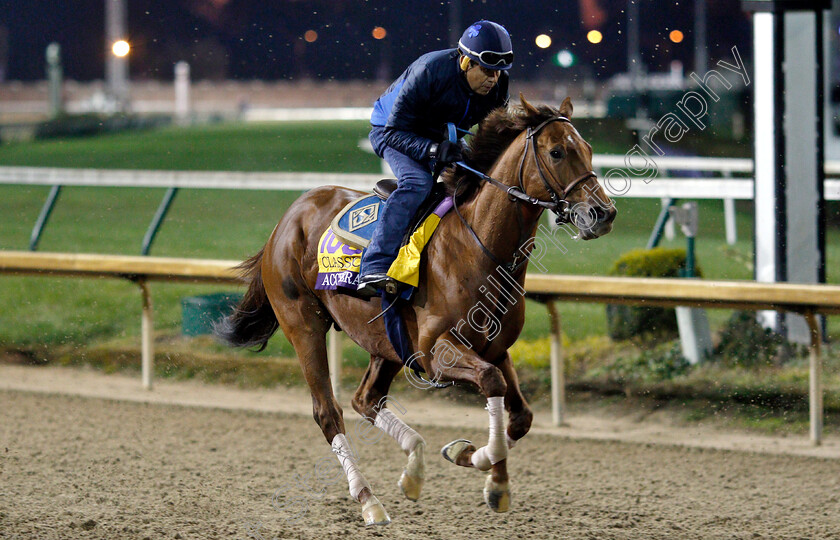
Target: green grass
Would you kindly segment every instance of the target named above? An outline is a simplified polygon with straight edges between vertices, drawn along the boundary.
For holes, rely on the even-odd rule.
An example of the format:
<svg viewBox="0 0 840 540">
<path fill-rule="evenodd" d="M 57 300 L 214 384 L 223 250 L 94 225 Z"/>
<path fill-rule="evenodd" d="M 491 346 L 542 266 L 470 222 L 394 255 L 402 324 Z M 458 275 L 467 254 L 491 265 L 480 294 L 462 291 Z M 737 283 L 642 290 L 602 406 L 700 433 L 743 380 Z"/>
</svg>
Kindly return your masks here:
<svg viewBox="0 0 840 540">
<path fill-rule="evenodd" d="M 378 172 L 379 161 L 356 146 L 367 134 L 367 122 L 312 122 L 245 126 L 221 124 L 187 129 L 175 128 L 103 136 L 0 145 L 0 161 L 3 165 L 198 170 Z M 133 283 L 104 280 L 60 279 L 2 276 L 0 284 L 0 346 L 86 345 L 111 342 L 139 342 L 139 294 Z M 152 255 L 241 259 L 258 251 L 287 207 L 301 193 L 210 190 L 180 190 L 153 247 Z M 139 254 L 146 227 L 163 195 L 163 189 L 89 188 L 65 187 L 38 249 L 45 251 Z M 657 200 L 619 199 L 614 232 L 599 240 L 583 242 L 562 238 L 566 253 L 554 248 L 542 262 L 550 273 L 604 275 L 619 254 L 645 245 L 660 207 Z M 730 247 L 725 244 L 722 202 L 701 200 L 697 258 L 707 279 L 752 279 L 748 262 L 752 257 L 752 216 L 748 205 L 738 206 L 738 245 Z M 48 187 L 0 186 L 0 249 L 25 249 Z M 162 335 L 177 335 L 180 325 L 180 298 L 217 291 L 220 287 L 158 283 L 152 285 L 157 331 Z M 564 332 L 573 340 L 605 334 L 604 305 L 561 303 Z M 544 307 L 529 301 L 523 339 L 535 340 L 548 334 L 548 320 Z M 828 280 L 840 283 L 840 232 L 831 229 L 828 238 Z M 588 127 L 597 150 L 620 153 L 624 141 L 607 140 L 609 130 Z M 293 354 L 289 344 L 280 336 L 271 342 L 269 354 Z M 347 350 L 350 363 L 362 365 L 368 360 L 359 349 Z M 729 311 L 709 311 L 713 327 L 727 319 Z M 685 238 L 678 233 L 676 240 L 663 244 L 684 247 Z M 834 317 L 828 331 L 835 334 L 840 326 Z"/>
<path fill-rule="evenodd" d="M 380 168 L 376 157 L 357 148 L 358 140 L 367 137 L 368 122 L 353 121 L 348 122 L 296 122 L 252 125 L 218 124 L 185 129 L 174 127 L 156 130 L 130 132 L 86 138 L 59 139 L 0 145 L 0 165 L 122 169 L 277 171 L 334 171 L 377 172 Z"/>
<path fill-rule="evenodd" d="M 298 193 L 202 190 L 181 190 L 153 246 L 152 255 L 241 259 L 257 251 L 267 238 L 279 218 Z M 73 329 L 82 331 L 84 320 L 90 320 L 98 309 L 104 313 L 120 313 L 119 322 L 100 321 L 89 327 L 90 335 L 73 333 L 82 342 L 102 333 L 104 324 L 118 325 L 117 334 L 136 335 L 137 294 L 134 285 L 106 281 L 101 283 L 84 280 L 4 277 L 5 291 L 0 294 L 0 305 L 6 307 L 0 321 L 16 311 L 13 306 L 32 303 L 24 317 L 39 321 L 39 334 L 31 334 L 31 324 L 25 320 L 0 325 L 0 341 L 15 342 L 28 339 L 55 341 Z M 152 189 L 87 188 L 65 188 L 39 246 L 42 251 L 58 251 L 139 254 L 143 233 L 164 191 Z M 643 246 L 658 207 L 658 201 L 618 200 L 619 214 L 614 232 L 599 240 L 584 242 L 562 239 L 568 253 L 552 250 L 542 262 L 550 273 L 605 274 L 614 259 L 627 250 Z M 0 186 L 0 215 L 10 217 L 2 220 L 1 249 L 24 249 L 47 188 Z M 748 215 L 739 215 L 741 242 L 735 248 L 724 252 L 723 229 L 709 224 L 698 242 L 699 260 L 707 277 L 749 279 L 752 273 L 740 260 L 725 254 L 730 250 L 749 259 L 751 234 Z M 599 304 L 564 304 L 560 306 L 566 333 L 574 339 L 605 333 L 604 307 Z M 197 291 L 194 286 L 154 284 L 157 324 L 161 330 L 177 331 L 180 319 L 178 300 Z M 548 321 L 543 306 L 529 302 L 528 319 L 523 338 L 535 339 L 548 333 Z M 54 301 L 64 301 L 68 307 L 60 310 L 61 315 L 37 316 L 39 306 L 55 306 Z M 722 213 L 717 203 L 703 203 L 702 216 L 719 220 Z M 82 317 L 81 311 L 85 305 L 95 306 Z"/>
<path fill-rule="evenodd" d="M 335 171 L 378 172 L 379 160 L 356 146 L 369 130 L 366 122 L 269 124 L 252 126 L 217 125 L 186 129 L 176 128 L 74 139 L 64 139 L 0 145 L 0 161 L 3 165 L 187 170 L 304 171 Z M 0 345 L 29 347 L 46 344 L 87 344 L 112 339 L 135 339 L 138 335 L 139 294 L 134 284 L 107 280 L 61 279 L 3 276 L 0 291 Z M 152 249 L 152 255 L 241 259 L 259 250 L 287 207 L 299 196 L 301 192 L 200 190 L 180 190 Z M 139 189 L 64 187 L 38 248 L 43 251 L 139 254 L 145 230 L 165 191 L 161 189 Z M 4 185 L 0 187 L 0 249 L 27 249 L 31 229 L 50 188 Z M 218 291 L 219 287 L 157 283 L 152 285 L 157 330 L 162 334 L 179 332 L 181 297 Z M 292 355 L 292 349 L 281 336 L 272 343 L 269 353 Z"/>
</svg>

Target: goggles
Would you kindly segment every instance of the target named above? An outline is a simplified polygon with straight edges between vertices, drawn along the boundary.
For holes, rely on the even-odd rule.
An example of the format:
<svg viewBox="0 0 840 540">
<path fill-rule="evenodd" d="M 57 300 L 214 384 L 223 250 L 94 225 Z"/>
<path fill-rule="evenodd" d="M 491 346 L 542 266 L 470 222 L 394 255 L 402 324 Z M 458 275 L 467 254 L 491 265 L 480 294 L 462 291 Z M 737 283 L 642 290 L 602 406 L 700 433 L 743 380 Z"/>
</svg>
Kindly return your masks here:
<svg viewBox="0 0 840 540">
<path fill-rule="evenodd" d="M 483 51 L 479 53 L 471 50 L 463 45 L 462 43 L 459 43 L 460 48 L 469 55 L 478 58 L 479 61 L 484 64 L 491 67 L 506 67 L 512 64 L 514 56 L 512 51 L 505 52 Z"/>
</svg>

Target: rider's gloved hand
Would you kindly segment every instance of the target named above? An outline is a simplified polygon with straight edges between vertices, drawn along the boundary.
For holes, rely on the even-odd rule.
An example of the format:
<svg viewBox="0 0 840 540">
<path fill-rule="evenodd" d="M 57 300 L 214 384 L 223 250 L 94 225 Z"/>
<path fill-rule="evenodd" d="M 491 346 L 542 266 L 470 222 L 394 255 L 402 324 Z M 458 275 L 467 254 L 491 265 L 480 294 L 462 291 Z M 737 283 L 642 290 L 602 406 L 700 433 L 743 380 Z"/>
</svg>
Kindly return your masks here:
<svg viewBox="0 0 840 540">
<path fill-rule="evenodd" d="M 432 145 L 429 156 L 440 168 L 463 159 L 460 142 L 452 142 L 448 140 L 444 140 L 439 145 Z"/>
<path fill-rule="evenodd" d="M 460 161 L 465 158 L 461 152 L 461 147 L 460 143 L 447 140 L 445 140 L 438 145 L 437 150 L 437 154 L 433 159 L 440 165 L 448 165 L 457 161 Z"/>
</svg>

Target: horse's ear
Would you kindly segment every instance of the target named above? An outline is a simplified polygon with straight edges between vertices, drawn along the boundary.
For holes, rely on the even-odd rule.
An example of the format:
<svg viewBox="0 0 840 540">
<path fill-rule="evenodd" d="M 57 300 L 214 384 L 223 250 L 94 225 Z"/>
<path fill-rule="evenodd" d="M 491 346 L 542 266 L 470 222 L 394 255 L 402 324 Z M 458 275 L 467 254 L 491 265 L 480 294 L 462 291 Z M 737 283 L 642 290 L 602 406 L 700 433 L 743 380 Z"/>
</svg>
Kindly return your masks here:
<svg viewBox="0 0 840 540">
<path fill-rule="evenodd" d="M 539 111 L 528 102 L 526 100 L 520 91 L 520 99 L 523 110 L 528 114 L 526 115 L 532 116 L 539 115 Z"/>
<path fill-rule="evenodd" d="M 567 118 L 571 118 L 573 114 L 573 106 L 570 97 L 567 96 L 564 101 L 563 101 L 559 110 L 561 116 L 563 116 Z"/>
</svg>

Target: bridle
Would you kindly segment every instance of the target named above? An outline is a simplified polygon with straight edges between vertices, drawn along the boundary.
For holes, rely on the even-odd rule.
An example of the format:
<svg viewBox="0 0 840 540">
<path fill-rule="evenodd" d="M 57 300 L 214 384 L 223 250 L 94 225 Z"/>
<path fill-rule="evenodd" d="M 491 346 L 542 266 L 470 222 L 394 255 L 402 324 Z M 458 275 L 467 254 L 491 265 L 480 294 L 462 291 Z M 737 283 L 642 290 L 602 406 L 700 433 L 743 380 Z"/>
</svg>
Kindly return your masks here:
<svg viewBox="0 0 840 540">
<path fill-rule="evenodd" d="M 529 148 L 532 149 L 532 153 L 537 170 L 546 190 L 552 199 L 552 204 L 537 199 L 534 204 L 545 207 L 557 215 L 557 225 L 571 222 L 571 207 L 567 199 L 570 193 L 581 183 L 593 177 L 597 178 L 596 173 L 590 170 L 577 177 L 565 187 L 561 196 L 554 190 L 545 175 L 536 147 L 535 139 L 542 129 L 553 122 L 563 122 L 571 124 L 570 120 L 563 116 L 556 116 L 546 120 L 535 128 L 528 128 L 526 136 L 526 146 L 520 161 L 518 176 L 520 190 L 525 194 L 523 171 Z"/>
<path fill-rule="evenodd" d="M 570 120 L 563 116 L 556 116 L 546 120 L 537 126 L 527 128 L 525 147 L 518 168 L 518 186 L 509 186 L 461 162 L 455 164 L 467 171 L 476 175 L 493 186 L 506 192 L 510 201 L 517 203 L 521 202 L 552 211 L 557 216 L 555 221 L 558 225 L 571 222 L 572 218 L 572 208 L 567 198 L 576 187 L 590 178 L 597 178 L 595 172 L 590 170 L 582 174 L 569 183 L 563 190 L 562 195 L 553 188 L 546 175 L 536 147 L 536 139 L 540 132 L 548 125 L 554 122 L 565 122 L 571 124 Z M 456 200 L 460 185 L 459 179 L 453 205 L 456 213 L 485 253 L 492 261 L 514 275 L 522 268 L 527 261 L 518 250 L 514 254 L 513 262 L 503 264 L 483 243 L 473 229 L 460 213 Z M 549 194 L 551 201 L 546 201 L 527 194 L 524 185 L 524 167 L 530 149 L 534 159 L 534 163 L 546 190 Z M 529 233 L 523 229 L 521 212 L 517 212 L 517 217 L 523 236 Z M 525 238 L 520 238 L 520 245 L 524 245 Z M 549 176 L 554 180 L 553 175 L 549 172 Z"/>
<path fill-rule="evenodd" d="M 455 164 L 461 168 L 478 176 L 492 185 L 506 192 L 512 202 L 522 202 L 547 209 L 556 214 L 558 224 L 571 222 L 571 206 L 567 199 L 574 189 L 581 183 L 593 177 L 597 177 L 596 173 L 590 170 L 577 177 L 564 188 L 562 196 L 558 194 L 547 179 L 534 141 L 543 128 L 553 122 L 564 122 L 572 124 L 568 118 L 561 116 L 557 116 L 548 119 L 537 126 L 528 128 L 526 134 L 526 144 L 518 169 L 518 186 L 509 186 L 461 162 Z M 524 187 L 524 166 L 530 149 L 533 156 L 535 165 L 546 190 L 551 198 L 550 202 L 528 195 Z"/>
</svg>

